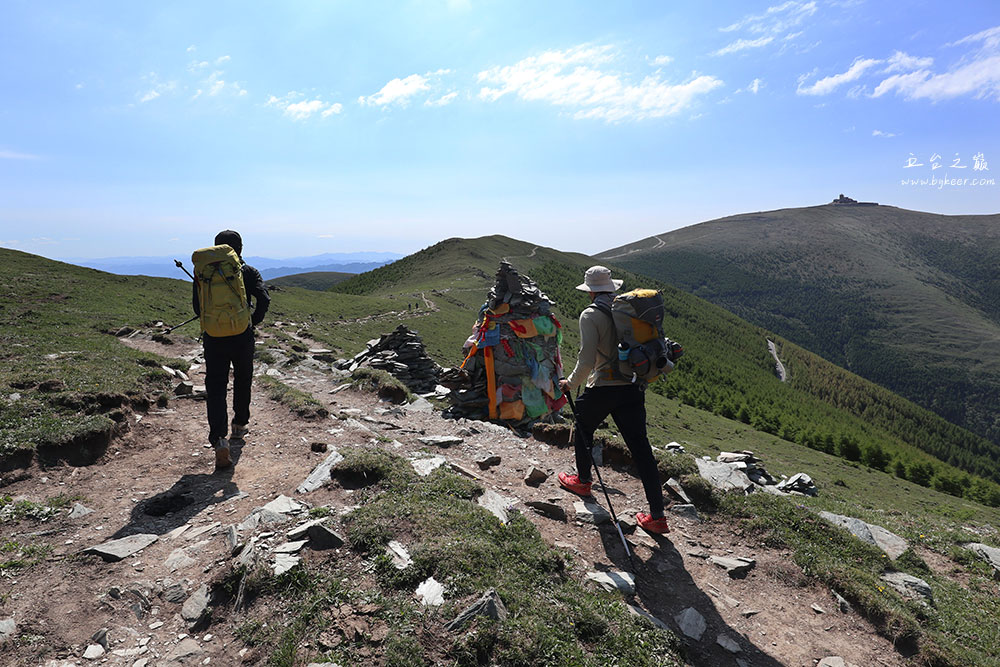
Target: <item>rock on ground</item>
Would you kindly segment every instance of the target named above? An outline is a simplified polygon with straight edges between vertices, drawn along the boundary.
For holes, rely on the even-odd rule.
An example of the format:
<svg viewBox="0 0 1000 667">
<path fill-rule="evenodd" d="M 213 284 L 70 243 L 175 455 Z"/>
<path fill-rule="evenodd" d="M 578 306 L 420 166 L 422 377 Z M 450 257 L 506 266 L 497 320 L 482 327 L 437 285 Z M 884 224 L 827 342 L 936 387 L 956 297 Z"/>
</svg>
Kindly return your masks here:
<svg viewBox="0 0 1000 667">
<path fill-rule="evenodd" d="M 994 575 L 1000 574 L 1000 549 L 980 543 L 968 543 L 964 547 L 971 550 L 979 555 L 991 565 L 994 569 Z"/>
<path fill-rule="evenodd" d="M 450 632 L 462 628 L 478 616 L 484 616 L 496 620 L 502 620 L 507 617 L 508 611 L 499 595 L 495 590 L 491 589 L 445 626 Z"/>
<path fill-rule="evenodd" d="M 696 458 L 699 474 L 714 487 L 722 491 L 737 490 L 745 492 L 757 487 L 745 473 L 729 464 Z"/>
<path fill-rule="evenodd" d="M 151 534 L 137 534 L 122 538 L 108 541 L 84 550 L 84 553 L 97 555 L 109 562 L 119 561 L 141 550 L 157 541 L 159 536 Z"/>
<path fill-rule="evenodd" d="M 626 595 L 632 595 L 635 591 L 635 577 L 631 573 L 623 572 L 591 572 L 586 575 L 586 579 L 595 583 L 608 591 L 619 591 Z"/>
<path fill-rule="evenodd" d="M 674 619 L 683 634 L 697 641 L 701 638 L 707 627 L 707 624 L 703 616 L 693 607 L 688 607 L 674 617 Z"/>
<path fill-rule="evenodd" d="M 612 517 L 609 512 L 596 502 L 588 501 L 575 501 L 574 508 L 577 519 L 585 523 L 589 523 L 597 525 L 610 522 Z"/>
<path fill-rule="evenodd" d="M 307 493 L 315 490 L 319 488 L 330 481 L 332 468 L 344 458 L 335 448 L 320 464 L 315 467 L 301 484 L 296 489 L 296 493 Z"/>
<path fill-rule="evenodd" d="M 901 572 L 893 572 L 882 575 L 881 579 L 906 598 L 914 599 L 920 602 L 933 604 L 932 590 L 929 584 L 923 579 Z"/>
</svg>

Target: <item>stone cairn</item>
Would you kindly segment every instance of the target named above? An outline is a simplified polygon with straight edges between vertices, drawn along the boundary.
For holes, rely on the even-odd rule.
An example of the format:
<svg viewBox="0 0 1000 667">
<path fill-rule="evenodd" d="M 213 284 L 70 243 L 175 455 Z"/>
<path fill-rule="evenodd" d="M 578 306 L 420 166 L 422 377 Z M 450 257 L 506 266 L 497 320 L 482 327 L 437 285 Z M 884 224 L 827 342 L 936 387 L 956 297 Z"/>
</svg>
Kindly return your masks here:
<svg viewBox="0 0 1000 667">
<path fill-rule="evenodd" d="M 777 495 L 791 494 L 816 496 L 818 492 L 814 483 L 806 473 L 800 473 L 780 482 L 771 476 L 764 468 L 761 460 L 750 451 L 745 450 L 738 452 L 721 452 L 713 462 L 708 456 L 696 460 L 700 475 L 710 482 L 715 488 L 722 490 L 738 490 L 748 494 L 754 491 L 763 491 Z"/>
<path fill-rule="evenodd" d="M 566 401 L 558 386 L 562 365 L 559 349 L 562 338 L 561 325 L 552 314 L 552 303 L 530 278 L 520 274 L 506 261 L 500 263 L 495 283 L 479 313 L 471 334 L 463 348 L 464 361 L 461 367 L 448 370 L 442 376 L 440 383 L 452 390 L 449 397 L 453 405 L 444 412 L 446 417 L 497 421 L 519 429 L 527 428 L 547 415 L 558 413 Z"/>
<path fill-rule="evenodd" d="M 443 370 L 427 354 L 420 335 L 401 324 L 394 331 L 379 338 L 368 341 L 367 348 L 352 359 L 339 360 L 334 364 L 338 369 L 352 371 L 364 366 L 387 371 L 414 392 L 420 394 L 433 392 L 438 384 L 438 378 Z"/>
</svg>

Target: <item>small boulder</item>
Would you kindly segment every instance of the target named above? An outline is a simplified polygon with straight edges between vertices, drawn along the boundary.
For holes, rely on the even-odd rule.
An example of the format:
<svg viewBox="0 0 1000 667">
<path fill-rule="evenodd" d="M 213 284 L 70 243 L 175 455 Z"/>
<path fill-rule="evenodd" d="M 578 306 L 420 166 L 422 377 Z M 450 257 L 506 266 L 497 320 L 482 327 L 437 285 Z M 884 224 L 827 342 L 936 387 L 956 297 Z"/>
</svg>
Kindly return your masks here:
<svg viewBox="0 0 1000 667">
<path fill-rule="evenodd" d="M 418 441 L 422 444 L 429 446 L 434 446 L 447 448 L 453 445 L 461 444 L 464 440 L 460 437 L 456 436 L 427 436 L 418 438 Z"/>
<path fill-rule="evenodd" d="M 924 604 L 933 604 L 932 590 L 929 584 L 923 579 L 901 572 L 892 572 L 882 575 L 881 579 L 898 592 L 905 598 L 912 599 Z"/>
<path fill-rule="evenodd" d="M 202 584 L 184 603 L 181 610 L 181 616 L 189 625 L 192 630 L 198 627 L 207 616 L 210 602 L 210 593 L 207 584 Z"/>
<path fill-rule="evenodd" d="M 107 562 L 117 562 L 147 547 L 157 541 L 158 536 L 153 534 L 137 534 L 109 541 L 85 549 L 83 553 L 97 555 Z"/>
<path fill-rule="evenodd" d="M 481 470 L 486 470 L 501 463 L 501 457 L 498 455 L 492 454 L 487 456 L 486 456 L 479 459 L 475 462 Z"/>
<path fill-rule="evenodd" d="M 499 595 L 495 590 L 491 589 L 454 619 L 445 626 L 450 632 L 463 628 L 477 616 L 483 616 L 496 620 L 504 620 L 508 615 L 508 611 Z"/>
<path fill-rule="evenodd" d="M 574 504 L 576 519 L 582 522 L 596 525 L 600 525 L 611 521 L 611 514 L 596 502 L 588 501 L 576 501 Z"/>
<path fill-rule="evenodd" d="M 537 512 L 551 519 L 559 521 L 567 521 L 567 515 L 564 509 L 557 504 L 543 501 L 525 501 L 525 505 L 533 509 Z"/>
<path fill-rule="evenodd" d="M 704 618 L 697 610 L 692 607 L 688 607 L 674 617 L 675 622 L 677 623 L 682 633 L 695 641 L 699 641 L 708 626 Z"/>
<path fill-rule="evenodd" d="M 726 634 L 719 634 L 717 638 L 717 644 L 733 654 L 740 653 L 742 650 L 738 642 Z"/>
<path fill-rule="evenodd" d="M 339 548 L 345 544 L 345 540 L 337 533 L 321 523 L 308 527 L 307 532 L 309 539 L 309 547 L 315 550 L 322 550 Z"/>
<path fill-rule="evenodd" d="M 177 396 L 183 396 L 190 395 L 194 394 L 194 386 L 192 382 L 188 381 L 182 381 L 176 385 L 174 389 L 174 394 Z"/>
<path fill-rule="evenodd" d="M 626 595 L 633 595 L 635 592 L 635 577 L 631 573 L 623 572 L 591 572 L 586 575 L 586 579 L 595 583 L 599 586 L 610 592 L 619 591 Z"/>
<path fill-rule="evenodd" d="M 536 487 L 548 479 L 549 475 L 544 471 L 536 467 L 532 466 L 528 470 L 524 478 L 524 483 L 529 486 Z"/>
<path fill-rule="evenodd" d="M 745 578 L 751 569 L 755 568 L 756 562 L 754 559 L 739 557 L 709 556 L 708 561 L 724 569 L 725 569 L 730 578 L 739 579 Z"/>
</svg>

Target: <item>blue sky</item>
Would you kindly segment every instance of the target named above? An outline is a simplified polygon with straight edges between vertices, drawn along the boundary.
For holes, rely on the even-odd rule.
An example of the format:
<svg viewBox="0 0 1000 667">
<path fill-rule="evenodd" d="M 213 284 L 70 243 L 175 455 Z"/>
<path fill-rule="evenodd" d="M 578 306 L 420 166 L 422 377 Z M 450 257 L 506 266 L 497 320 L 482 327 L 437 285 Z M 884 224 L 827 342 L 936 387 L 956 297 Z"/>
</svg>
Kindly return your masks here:
<svg viewBox="0 0 1000 667">
<path fill-rule="evenodd" d="M 937 213 L 1000 213 L 1000 185 L 972 183 L 1000 173 L 1000 5 L 995 1 L 886 3 L 873 0 L 797 0 L 762 2 L 511 2 L 423 0 L 392 2 L 44 2 L 5 0 L 0 12 L 0 245 L 54 257 L 185 254 L 227 227 L 242 231 L 248 255 L 285 256 L 364 250 L 411 252 L 448 237 L 499 233 L 553 247 L 591 253 L 697 222 L 736 213 L 824 203 L 839 194 Z M 946 176 L 969 181 L 940 187 L 920 182 Z"/>
</svg>

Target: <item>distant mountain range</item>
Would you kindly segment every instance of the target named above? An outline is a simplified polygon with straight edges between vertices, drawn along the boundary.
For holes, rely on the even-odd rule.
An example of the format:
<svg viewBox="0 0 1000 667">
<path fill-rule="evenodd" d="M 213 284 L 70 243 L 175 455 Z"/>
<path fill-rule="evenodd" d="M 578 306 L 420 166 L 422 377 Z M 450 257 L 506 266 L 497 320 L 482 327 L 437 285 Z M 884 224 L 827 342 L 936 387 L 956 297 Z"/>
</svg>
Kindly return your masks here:
<svg viewBox="0 0 1000 667">
<path fill-rule="evenodd" d="M 259 269 L 265 280 L 299 273 L 323 271 L 355 274 L 365 272 L 392 262 L 403 256 L 399 254 L 386 252 L 359 252 L 355 253 L 328 253 L 312 256 L 277 259 L 262 257 L 245 257 L 246 262 Z M 65 258 L 60 260 L 68 263 L 121 275 L 142 275 L 154 277 L 186 278 L 182 271 L 175 266 L 174 259 L 181 260 L 190 271 L 191 265 L 189 256 L 178 257 L 125 257 L 93 258 Z"/>
<path fill-rule="evenodd" d="M 880 384 L 995 442 L 1000 442 L 1000 288 L 1000 215 L 945 216 L 885 206 L 834 202 L 828 205 L 743 214 L 701 223 L 600 253 L 598 257 L 611 264 L 661 279 L 719 305 L 745 319 L 781 335 L 843 367 Z"/>
</svg>

